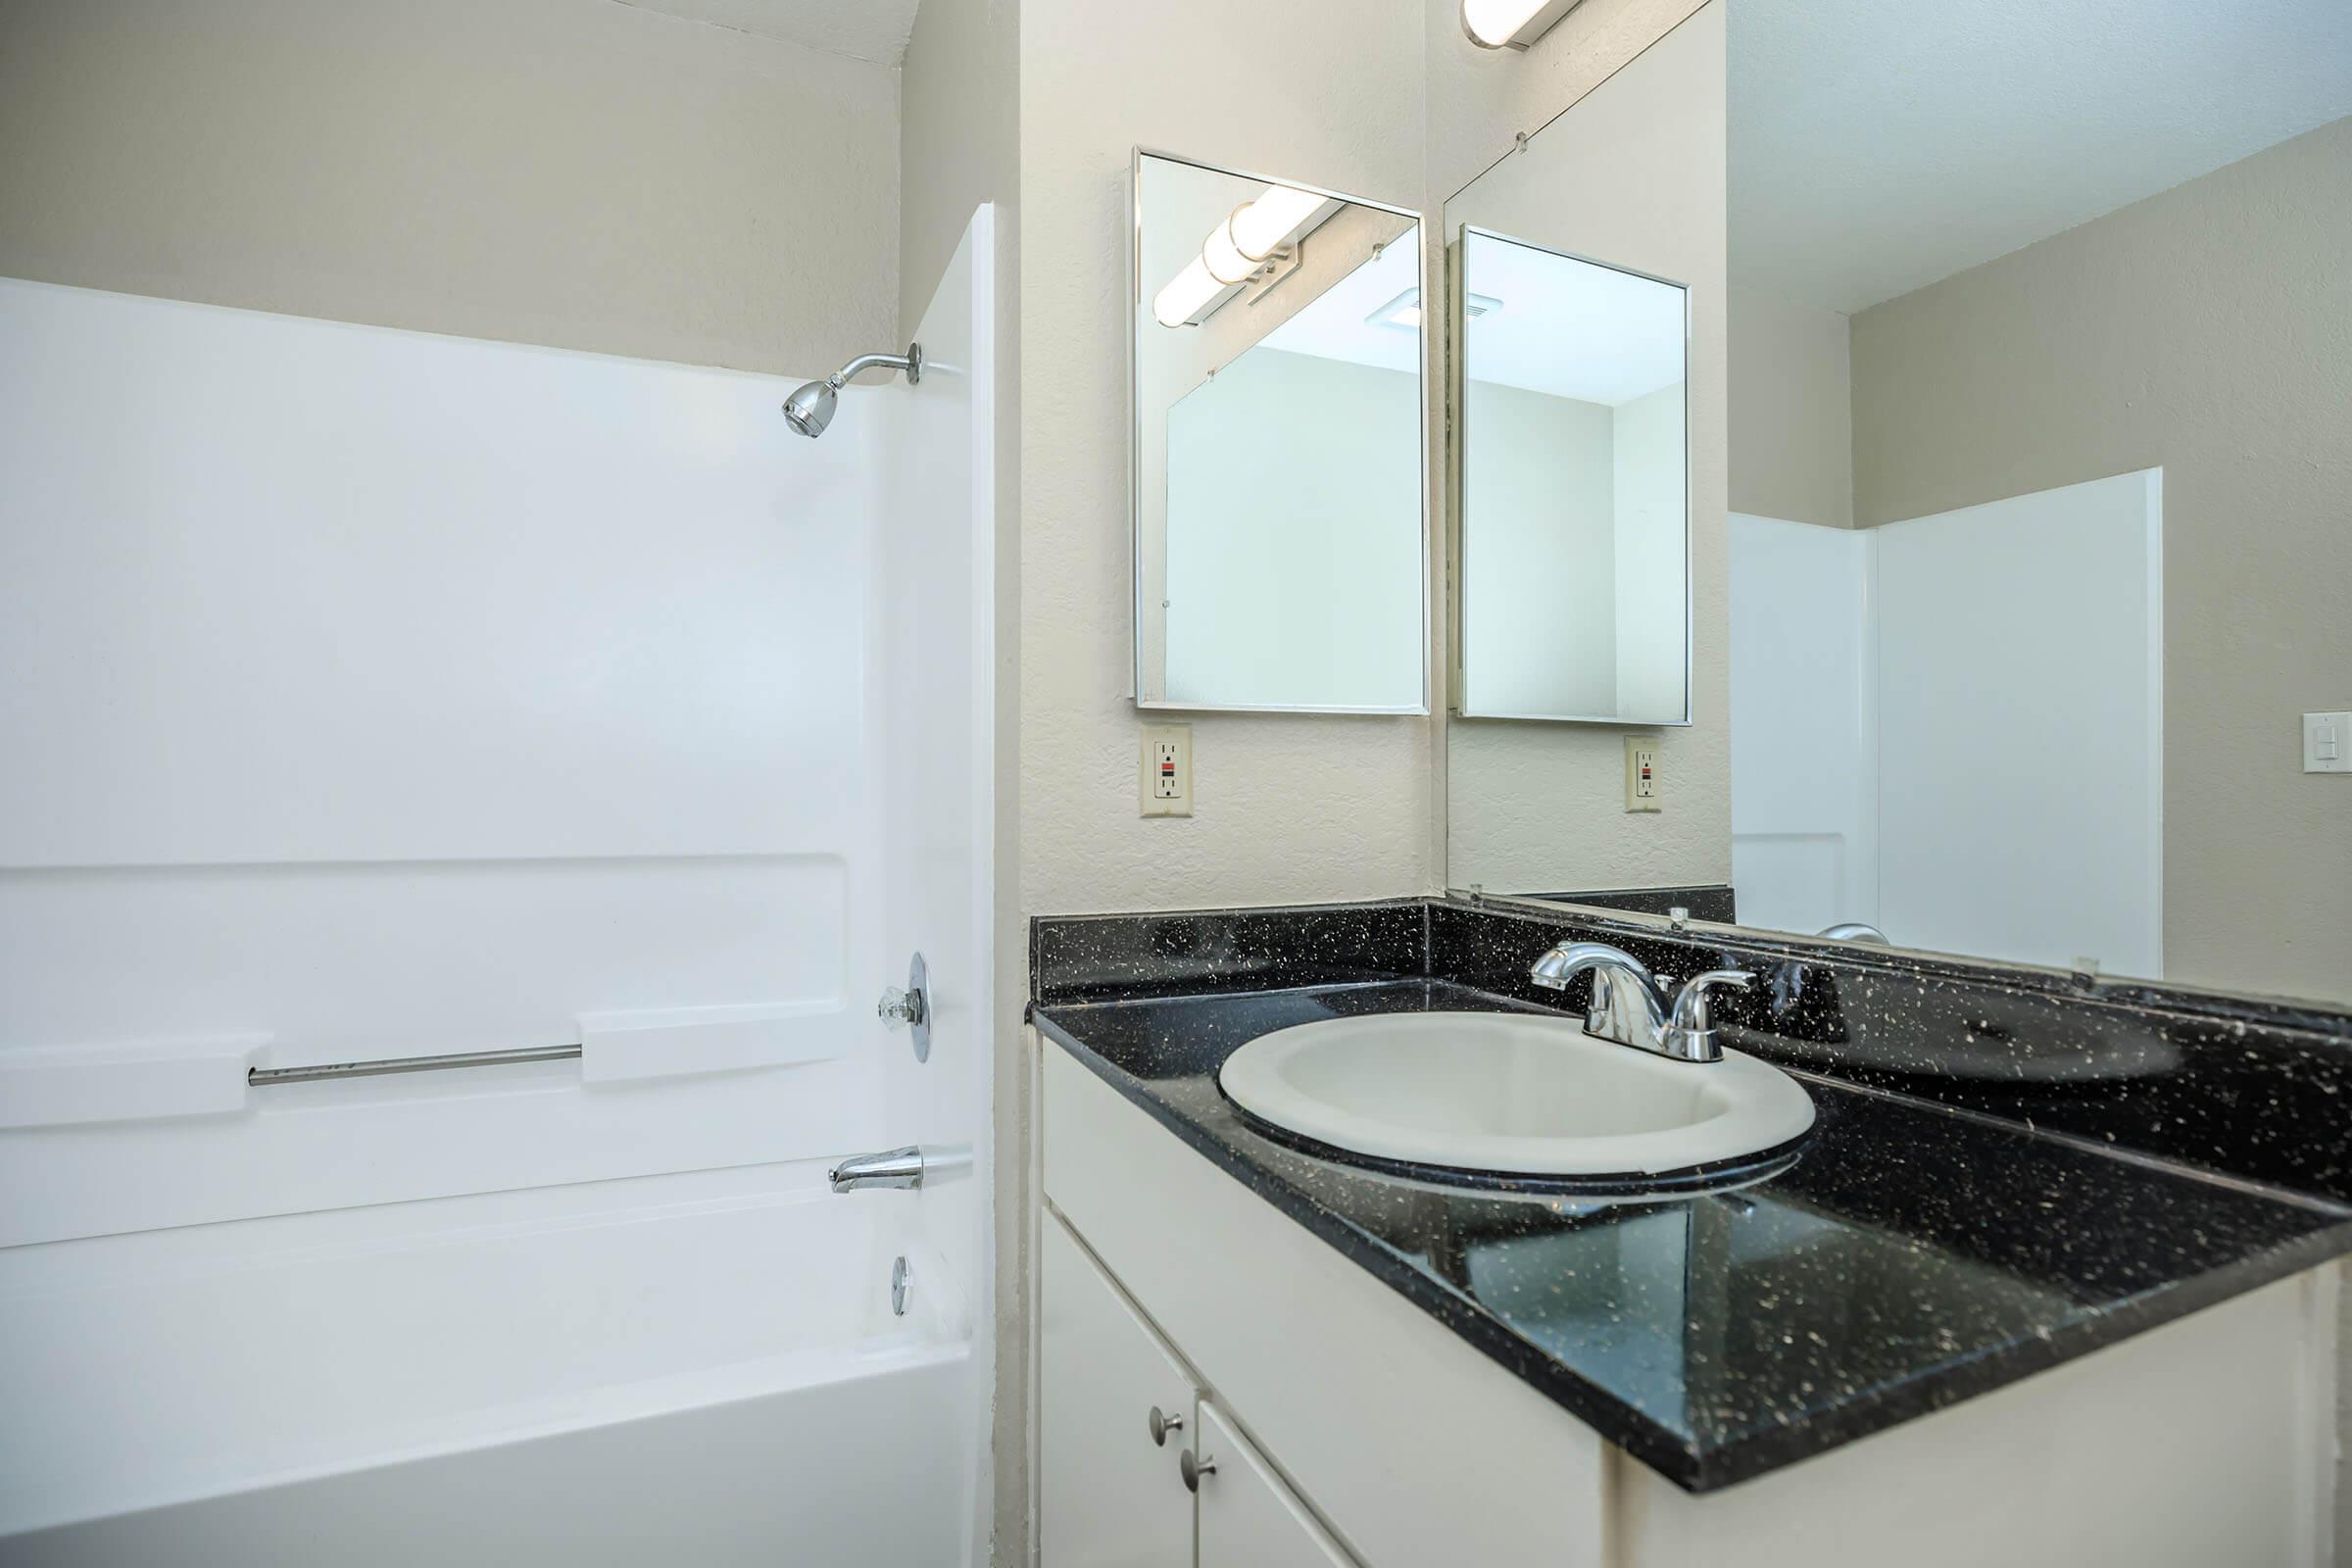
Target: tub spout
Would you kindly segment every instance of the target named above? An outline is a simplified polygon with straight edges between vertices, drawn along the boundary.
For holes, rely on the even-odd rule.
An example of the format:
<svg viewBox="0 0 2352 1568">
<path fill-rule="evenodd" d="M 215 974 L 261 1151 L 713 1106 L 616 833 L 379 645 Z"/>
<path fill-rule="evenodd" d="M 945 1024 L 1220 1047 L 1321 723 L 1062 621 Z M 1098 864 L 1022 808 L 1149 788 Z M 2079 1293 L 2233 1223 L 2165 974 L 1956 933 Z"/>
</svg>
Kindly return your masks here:
<svg viewBox="0 0 2352 1568">
<path fill-rule="evenodd" d="M 885 1152 L 846 1157 L 829 1171 L 831 1190 L 842 1193 L 870 1188 L 919 1189 L 922 1185 L 925 1171 L 924 1153 L 919 1146 L 908 1146 Z"/>
</svg>

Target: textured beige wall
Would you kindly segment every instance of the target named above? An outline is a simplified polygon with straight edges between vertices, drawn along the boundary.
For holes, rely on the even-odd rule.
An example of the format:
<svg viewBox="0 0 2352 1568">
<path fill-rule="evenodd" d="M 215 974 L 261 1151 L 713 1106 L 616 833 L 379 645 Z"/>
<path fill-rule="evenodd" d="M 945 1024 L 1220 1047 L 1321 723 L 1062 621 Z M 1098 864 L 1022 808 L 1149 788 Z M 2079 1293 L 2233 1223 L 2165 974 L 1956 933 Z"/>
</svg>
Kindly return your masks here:
<svg viewBox="0 0 2352 1568">
<path fill-rule="evenodd" d="M 1027 945 L 1019 895 L 1021 844 L 1018 803 L 1020 621 L 1019 13 L 1015 0 L 923 0 L 902 68 L 898 338 L 911 333 L 977 205 L 995 207 L 995 1000 L 997 1015 L 991 1171 L 996 1260 L 989 1454 L 975 1501 L 981 1515 L 975 1522 L 998 1563 L 1029 1561 L 1029 1169 L 1032 1156 L 1028 1068 L 1020 1020 L 1028 991 Z"/>
<path fill-rule="evenodd" d="M 2352 777 L 2301 773 L 2299 712 L 2352 707 L 2352 622 L 2343 606 L 2352 571 L 2352 120 L 2344 120 L 1984 266 L 1858 314 L 1852 320 L 1856 519 L 1866 526 L 2145 467 L 2165 469 L 2165 957 L 2168 979 L 2352 1002 Z"/>
<path fill-rule="evenodd" d="M 788 373 L 808 373 L 892 340 L 896 301 L 898 148 L 896 72 L 602 0 L 409 0 L 394 6 L 296 0 L 7 0 L 0 8 L 0 274 L 398 327 Z"/>
<path fill-rule="evenodd" d="M 1426 718 L 1204 714 L 1194 717 L 1194 817 L 1140 819 L 1136 784 L 1140 717 L 1128 697 L 1131 621 L 1127 392 L 1127 168 L 1135 144 L 1417 208 L 1423 183 L 1423 0 L 1308 0 L 1273 7 L 1243 0 L 1201 0 L 1177 19 L 1162 9 L 1029 0 L 1021 10 L 1022 357 L 1021 886 L 1028 910 L 1070 911 L 1362 898 L 1417 891 L 1435 883 L 1428 805 L 1430 727 Z"/>
<path fill-rule="evenodd" d="M 1462 26 L 1460 0 L 1429 0 L 1426 13 L 1428 64 L 1428 175 L 1433 193 L 1432 208 L 1512 151 L 1514 135 L 1535 133 L 1700 8 L 1706 0 L 1586 0 L 1527 51 L 1482 49 L 1469 41 Z"/>
<path fill-rule="evenodd" d="M 1735 286 L 1730 292 L 1729 379 L 1730 431 L 1729 503 L 1732 512 L 1837 527 L 1853 526 L 1852 402 L 1848 318 L 1842 315 Z"/>
<path fill-rule="evenodd" d="M 1662 732 L 1660 813 L 1627 813 L 1623 808 L 1623 726 L 1451 719 L 1447 725 L 1449 834 L 1447 881 L 1500 892 L 1728 882 L 1731 851 L 1726 522 L 1726 127 L 1724 6 L 1718 0 L 1684 22 L 1529 144 L 1446 204 L 1447 228 L 1466 222 L 1675 279 L 1690 287 L 1691 329 L 1689 384 L 1692 589 L 1692 725 Z"/>
<path fill-rule="evenodd" d="M 1012 208 L 1018 189 L 1019 8 L 1015 0 L 923 0 L 902 68 L 899 188 L 899 321 L 907 330 L 919 319 L 977 204 L 994 201 L 998 205 L 1000 275 L 1006 283 L 999 315 L 1008 334 L 1018 326 L 1010 302 L 1018 227 Z"/>
</svg>

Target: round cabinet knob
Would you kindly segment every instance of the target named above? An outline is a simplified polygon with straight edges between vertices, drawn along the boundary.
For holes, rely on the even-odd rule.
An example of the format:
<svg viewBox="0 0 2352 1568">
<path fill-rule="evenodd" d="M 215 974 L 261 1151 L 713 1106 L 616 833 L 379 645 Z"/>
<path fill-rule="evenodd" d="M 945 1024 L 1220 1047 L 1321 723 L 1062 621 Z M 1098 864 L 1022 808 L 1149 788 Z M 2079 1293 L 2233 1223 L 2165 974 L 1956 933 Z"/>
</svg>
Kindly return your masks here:
<svg viewBox="0 0 2352 1568">
<path fill-rule="evenodd" d="M 1179 1463 L 1180 1475 L 1187 1491 L 1198 1494 L 1201 1477 L 1216 1473 L 1216 1465 L 1213 1458 L 1197 1458 L 1194 1452 L 1188 1449 L 1181 1452 Z"/>
<path fill-rule="evenodd" d="M 1155 1446 L 1164 1446 L 1168 1433 L 1181 1430 L 1185 1423 L 1181 1414 L 1171 1415 L 1163 1413 L 1157 1406 L 1152 1406 L 1148 1417 L 1148 1431 Z"/>
</svg>

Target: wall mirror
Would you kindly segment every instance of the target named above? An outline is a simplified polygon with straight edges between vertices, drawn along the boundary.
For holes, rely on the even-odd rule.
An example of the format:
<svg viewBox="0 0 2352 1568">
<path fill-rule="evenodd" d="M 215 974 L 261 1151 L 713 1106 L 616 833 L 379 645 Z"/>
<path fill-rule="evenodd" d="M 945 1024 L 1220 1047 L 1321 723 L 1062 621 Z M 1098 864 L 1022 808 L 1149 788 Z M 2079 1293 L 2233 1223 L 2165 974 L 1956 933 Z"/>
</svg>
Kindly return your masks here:
<svg viewBox="0 0 2352 1568">
<path fill-rule="evenodd" d="M 1152 153 L 1138 153 L 1134 169 L 1133 374 L 1136 698 L 1142 708 L 1426 712 L 1427 649 L 1420 220 L 1409 211 Z"/>
<path fill-rule="evenodd" d="M 2352 470 L 2352 18 L 2328 0 L 2268 0 L 2152 15 L 2073 0 L 2038 8 L 2034 29 L 1988 28 L 1939 0 L 1748 0 L 1707 8 L 1447 203 L 1446 219 L 1690 282 L 1694 701 L 1689 728 L 1632 732 L 1660 750 L 1656 810 L 1627 810 L 1619 758 L 1496 732 L 1563 727 L 1449 723 L 1449 884 L 1738 924 L 1977 958 L 2336 1004 L 2352 1002 L 2352 633 L 2338 602 L 2352 569 L 2343 499 Z M 1624 240 L 1694 192 L 1725 203 L 1721 286 Z M 1721 72 L 1725 169 L 1667 154 L 1677 116 L 1702 119 L 1707 72 Z M 1610 145 L 1640 175 L 1610 182 L 1588 164 Z M 1482 523 L 1473 466 L 1464 514 L 1473 574 Z M 1685 46 L 1707 24 L 1720 51 Z"/>
<path fill-rule="evenodd" d="M 1453 342 L 1459 345 L 1453 438 L 1454 711 L 1461 716 L 1679 725 L 1688 720 L 1687 291 L 1681 284 L 1464 224 L 1449 252 Z"/>
</svg>

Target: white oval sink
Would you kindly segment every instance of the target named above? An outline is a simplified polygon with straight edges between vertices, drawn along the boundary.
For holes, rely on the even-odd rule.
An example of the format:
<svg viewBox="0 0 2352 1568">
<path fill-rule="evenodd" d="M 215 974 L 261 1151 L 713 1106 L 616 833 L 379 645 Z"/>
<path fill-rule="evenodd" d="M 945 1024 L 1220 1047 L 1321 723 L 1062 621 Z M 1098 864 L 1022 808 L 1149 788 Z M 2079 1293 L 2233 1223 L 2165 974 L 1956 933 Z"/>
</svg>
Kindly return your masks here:
<svg viewBox="0 0 2352 1568">
<path fill-rule="evenodd" d="M 1762 1060 L 1731 1051 L 1712 1063 L 1689 1063 L 1588 1036 L 1576 1018 L 1487 1012 L 1419 1012 L 1330 1019 L 1275 1031 L 1242 1046 L 1218 1071 L 1222 1089 L 1243 1110 L 1265 1123 L 1339 1150 L 1385 1159 L 1485 1172 L 1575 1178 L 1671 1175 L 1746 1159 L 1790 1143 L 1810 1129 L 1816 1112 L 1808 1095 L 1793 1079 Z"/>
</svg>

